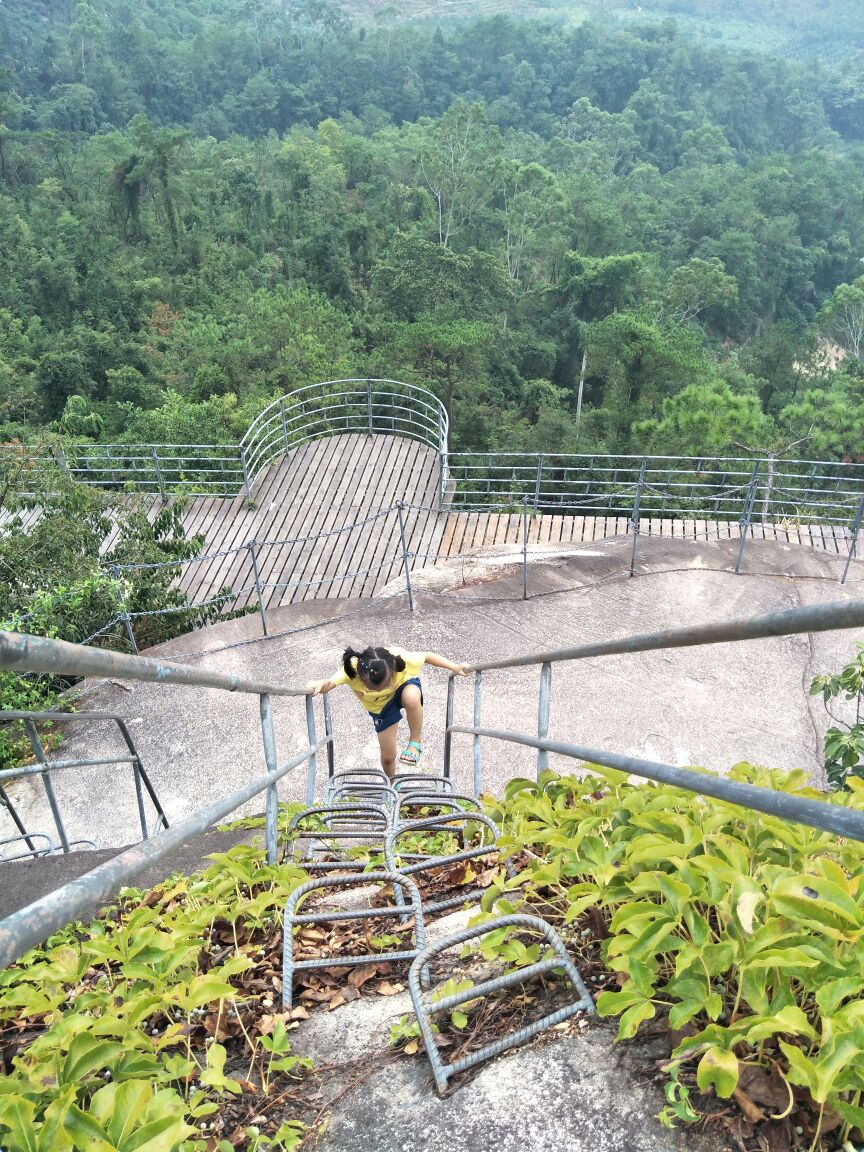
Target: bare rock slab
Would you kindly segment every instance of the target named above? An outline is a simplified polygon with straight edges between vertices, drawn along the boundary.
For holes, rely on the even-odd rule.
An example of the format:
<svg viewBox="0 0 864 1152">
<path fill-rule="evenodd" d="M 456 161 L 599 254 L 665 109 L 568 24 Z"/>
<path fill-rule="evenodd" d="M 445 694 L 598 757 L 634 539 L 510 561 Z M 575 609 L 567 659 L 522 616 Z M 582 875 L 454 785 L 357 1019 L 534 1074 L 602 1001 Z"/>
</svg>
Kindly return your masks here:
<svg viewBox="0 0 864 1152">
<path fill-rule="evenodd" d="M 665 1102 L 658 1088 L 636 1077 L 620 1062 L 611 1031 L 595 1026 L 581 1035 L 555 1038 L 513 1051 L 485 1065 L 476 1077 L 443 1101 L 436 1096 L 426 1058 L 404 1058 L 376 1070 L 339 1101 L 315 1146 L 317 1152 L 529 1152 L 724 1152 L 730 1147 L 698 1131 L 664 1129 L 654 1117 Z"/>
</svg>

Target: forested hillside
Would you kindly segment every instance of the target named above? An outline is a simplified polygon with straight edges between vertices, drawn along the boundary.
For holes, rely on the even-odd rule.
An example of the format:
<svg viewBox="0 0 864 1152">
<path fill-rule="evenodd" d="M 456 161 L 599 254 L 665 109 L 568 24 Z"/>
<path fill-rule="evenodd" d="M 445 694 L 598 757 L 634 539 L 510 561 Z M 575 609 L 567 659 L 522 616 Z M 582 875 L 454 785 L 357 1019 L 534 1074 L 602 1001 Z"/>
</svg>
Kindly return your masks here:
<svg viewBox="0 0 864 1152">
<path fill-rule="evenodd" d="M 54 433 L 82 439 L 232 441 L 273 394 L 339 374 L 386 375 L 430 383 L 453 410 L 454 448 L 706 452 L 799 445 L 801 454 L 857 458 L 864 429 L 864 182 L 861 169 L 864 74 L 860 56 L 834 68 L 709 47 L 684 37 L 673 21 L 636 26 L 521 21 L 500 17 L 443 27 L 355 23 L 323 0 L 149 0 L 37 4 L 6 0 L 0 53 L 0 389 L 4 439 Z M 828 341 L 849 353 L 835 368 L 818 354 Z"/>
</svg>

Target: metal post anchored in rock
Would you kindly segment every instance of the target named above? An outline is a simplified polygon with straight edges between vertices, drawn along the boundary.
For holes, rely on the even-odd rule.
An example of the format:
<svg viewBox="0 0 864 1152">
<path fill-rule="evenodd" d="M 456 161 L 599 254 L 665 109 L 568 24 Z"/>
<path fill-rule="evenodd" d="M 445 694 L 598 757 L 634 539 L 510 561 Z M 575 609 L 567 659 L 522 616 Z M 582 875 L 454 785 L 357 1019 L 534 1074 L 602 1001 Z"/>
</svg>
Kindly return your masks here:
<svg viewBox="0 0 864 1152">
<path fill-rule="evenodd" d="M 400 537 L 403 564 L 409 607 L 410 612 L 414 611 L 413 593 L 410 576 L 409 553 L 407 547 L 403 515 L 403 503 L 400 501 L 396 503 L 396 507 L 399 525 Z"/>
</svg>

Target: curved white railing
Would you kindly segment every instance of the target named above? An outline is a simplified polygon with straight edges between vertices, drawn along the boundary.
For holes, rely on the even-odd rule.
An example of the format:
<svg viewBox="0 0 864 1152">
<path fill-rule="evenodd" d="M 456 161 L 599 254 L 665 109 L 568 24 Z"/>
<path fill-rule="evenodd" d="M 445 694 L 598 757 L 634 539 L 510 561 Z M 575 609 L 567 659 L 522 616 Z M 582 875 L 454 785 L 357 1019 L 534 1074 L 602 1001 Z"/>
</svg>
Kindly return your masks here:
<svg viewBox="0 0 864 1152">
<path fill-rule="evenodd" d="M 257 479 L 277 456 L 289 453 L 305 443 L 326 436 L 348 433 L 397 435 L 421 441 L 440 454 L 442 462 L 442 488 L 445 481 L 448 429 L 447 413 L 438 398 L 426 388 L 391 379 L 349 378 L 308 385 L 276 399 L 255 418 L 240 443 L 246 491 L 251 494 Z"/>
</svg>

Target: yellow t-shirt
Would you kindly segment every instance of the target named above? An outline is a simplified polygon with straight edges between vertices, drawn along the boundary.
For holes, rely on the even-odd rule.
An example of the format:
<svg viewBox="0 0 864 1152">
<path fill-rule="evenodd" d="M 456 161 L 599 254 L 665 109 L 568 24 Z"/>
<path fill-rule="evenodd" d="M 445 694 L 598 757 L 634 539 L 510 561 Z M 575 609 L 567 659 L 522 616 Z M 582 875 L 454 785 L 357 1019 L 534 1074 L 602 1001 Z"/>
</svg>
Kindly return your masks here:
<svg viewBox="0 0 864 1152">
<path fill-rule="evenodd" d="M 368 689 L 358 675 L 350 680 L 343 667 L 329 679 L 333 685 L 347 684 L 365 709 L 372 714 L 380 713 L 399 688 L 408 680 L 418 676 L 426 658 L 426 652 L 410 652 L 394 647 L 386 646 L 394 656 L 400 656 L 406 665 L 402 672 L 394 672 L 390 681 L 384 689 Z M 356 669 L 358 661 L 354 657 L 351 664 Z"/>
</svg>

